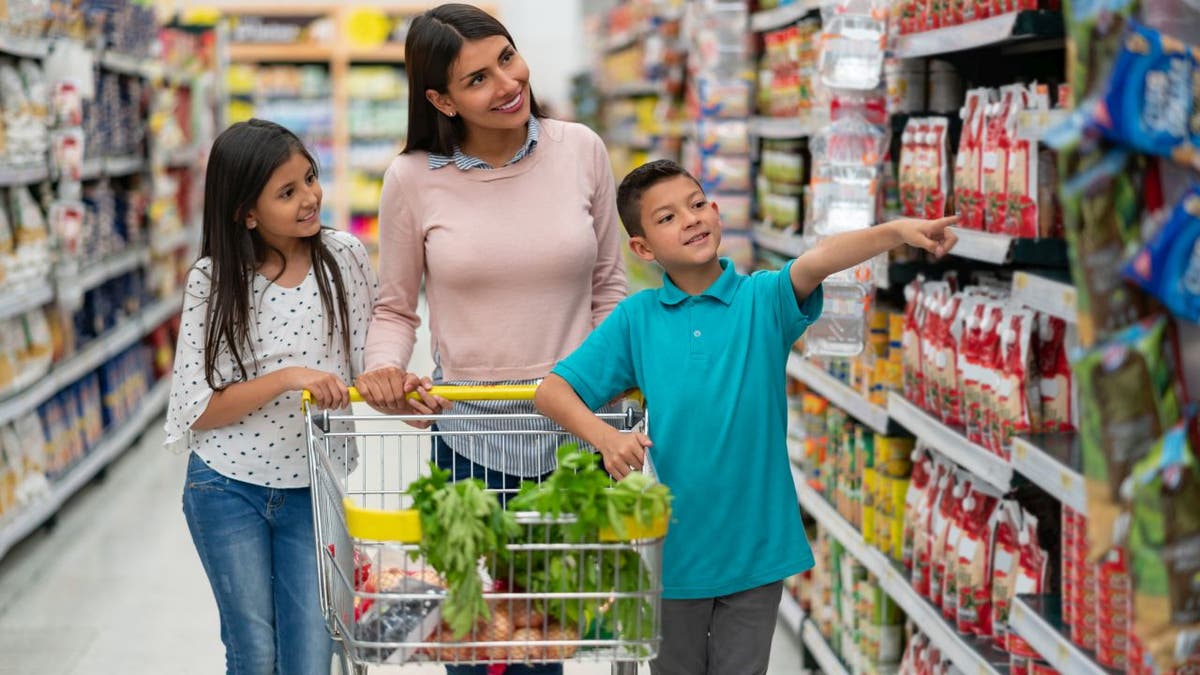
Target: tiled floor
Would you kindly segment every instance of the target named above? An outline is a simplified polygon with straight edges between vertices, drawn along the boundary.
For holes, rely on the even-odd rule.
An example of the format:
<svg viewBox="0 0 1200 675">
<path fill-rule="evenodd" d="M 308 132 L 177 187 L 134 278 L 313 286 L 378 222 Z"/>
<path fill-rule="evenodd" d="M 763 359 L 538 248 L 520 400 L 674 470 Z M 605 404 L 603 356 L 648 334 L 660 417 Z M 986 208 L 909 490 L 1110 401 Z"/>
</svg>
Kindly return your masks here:
<svg viewBox="0 0 1200 675">
<path fill-rule="evenodd" d="M 111 465 L 104 479 L 88 487 L 65 506 L 52 529 L 35 534 L 0 560 L 0 675 L 208 675 L 222 672 L 224 665 L 215 604 L 185 526 L 179 502 L 186 459 L 162 449 L 160 423 L 155 422 L 140 444 Z M 770 673 L 800 673 L 800 658 L 794 639 L 777 630 Z M 611 672 L 607 663 L 567 664 L 567 675 L 598 675 Z M 419 675 L 445 672 L 427 664 L 391 670 L 400 673 Z M 418 345 L 416 371 L 429 367 L 426 346 Z"/>
</svg>

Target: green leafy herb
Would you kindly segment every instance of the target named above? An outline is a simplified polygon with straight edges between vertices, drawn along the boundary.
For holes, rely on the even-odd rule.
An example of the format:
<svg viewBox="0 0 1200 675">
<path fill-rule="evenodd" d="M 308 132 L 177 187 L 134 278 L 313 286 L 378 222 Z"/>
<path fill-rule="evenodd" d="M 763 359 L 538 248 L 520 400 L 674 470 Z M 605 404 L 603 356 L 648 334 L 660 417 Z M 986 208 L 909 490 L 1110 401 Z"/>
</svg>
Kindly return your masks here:
<svg viewBox="0 0 1200 675">
<path fill-rule="evenodd" d="M 431 463 L 431 474 L 412 483 L 407 491 L 420 515 L 422 536 L 419 552 L 444 578 L 447 584 L 447 596 L 443 606 L 443 616 L 457 639 L 463 637 L 481 620 L 490 618 L 490 611 L 482 596 L 483 589 L 478 567 L 481 558 L 504 555 L 508 539 L 519 534 L 520 529 L 512 515 L 504 511 L 495 495 L 486 491 L 483 483 L 475 479 L 449 484 L 449 472 L 438 468 Z"/>
</svg>

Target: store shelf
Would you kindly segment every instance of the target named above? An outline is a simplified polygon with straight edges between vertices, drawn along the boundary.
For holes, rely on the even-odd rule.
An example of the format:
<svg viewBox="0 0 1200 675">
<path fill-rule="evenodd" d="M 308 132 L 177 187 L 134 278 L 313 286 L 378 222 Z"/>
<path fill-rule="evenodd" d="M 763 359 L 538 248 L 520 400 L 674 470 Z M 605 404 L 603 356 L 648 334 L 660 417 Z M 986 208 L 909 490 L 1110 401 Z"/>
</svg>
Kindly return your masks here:
<svg viewBox="0 0 1200 675">
<path fill-rule="evenodd" d="M 150 249 L 146 246 L 132 246 L 126 250 L 112 255 L 100 261 L 82 268 L 62 265 L 56 273 L 59 278 L 60 295 L 68 288 L 71 294 L 79 296 L 111 279 L 148 264 L 150 259 Z"/>
<path fill-rule="evenodd" d="M 55 297 L 53 285 L 46 279 L 42 279 L 35 282 L 21 285 L 17 287 L 6 286 L 0 300 L 0 321 L 23 314 L 53 302 Z"/>
<path fill-rule="evenodd" d="M 780 603 L 779 612 L 779 617 L 787 629 L 789 634 L 800 640 L 802 631 L 806 618 L 805 614 L 799 603 L 793 595 L 785 589 Z"/>
<path fill-rule="evenodd" d="M 801 117 L 778 118 L 757 116 L 750 118 L 749 123 L 750 134 L 759 138 L 768 139 L 791 139 L 812 136 L 817 130 L 817 124 L 810 119 Z"/>
<path fill-rule="evenodd" d="M 333 54 L 332 48 L 325 45 L 314 45 L 287 43 L 269 44 L 235 43 L 228 46 L 229 59 L 233 62 L 272 62 L 295 63 L 315 63 L 329 61 Z"/>
<path fill-rule="evenodd" d="M 960 239 L 950 254 L 959 257 L 998 265 L 1010 263 L 1061 267 L 1065 267 L 1067 261 L 1065 241 L 1057 239 L 1023 239 L 1001 234 L 985 232 L 954 227 L 952 229 Z"/>
<path fill-rule="evenodd" d="M 644 34 L 644 31 L 639 29 L 630 29 L 618 34 L 607 36 L 604 41 L 603 50 L 607 53 L 615 53 L 629 48 L 635 45 Z"/>
<path fill-rule="evenodd" d="M 84 181 L 88 181 L 97 179 L 104 175 L 104 160 L 101 158 L 88 158 L 83 160 L 80 175 L 80 180 Z"/>
<path fill-rule="evenodd" d="M 121 74 L 150 79 L 160 76 L 163 72 L 162 68 L 155 62 L 145 58 L 114 52 L 107 51 L 102 53 L 99 60 L 102 67 L 107 70 Z"/>
<path fill-rule="evenodd" d="M 144 157 L 139 155 L 131 155 L 120 157 L 110 157 L 105 159 L 103 163 L 103 173 L 108 176 L 115 177 L 129 175 L 144 171 L 146 166 L 146 161 Z"/>
<path fill-rule="evenodd" d="M 830 645 L 820 633 L 816 625 L 810 621 L 806 621 L 802 629 L 802 639 L 804 644 L 817 663 L 820 670 L 824 675 L 850 675 L 850 672 L 838 657 Z"/>
<path fill-rule="evenodd" d="M 0 53 L 22 58 L 41 59 L 49 55 L 51 42 L 45 39 L 11 36 L 0 32 Z"/>
<path fill-rule="evenodd" d="M 158 301 L 135 316 L 120 322 L 118 326 L 107 333 L 93 340 L 79 352 L 58 364 L 31 386 L 11 392 L 5 400 L 0 403 L 0 425 L 6 424 L 38 407 L 56 393 L 127 349 L 179 311 L 180 298 Z"/>
<path fill-rule="evenodd" d="M 166 152 L 162 160 L 163 165 L 167 168 L 197 168 L 199 161 L 199 150 L 194 147 L 182 147 Z"/>
<path fill-rule="evenodd" d="M 1018 11 L 999 15 L 950 27 L 902 35 L 897 39 L 894 54 L 897 58 L 914 58 L 946 54 L 996 45 L 1038 37 L 1059 37 L 1063 35 L 1062 15 L 1058 12 L 1042 11 Z"/>
<path fill-rule="evenodd" d="M 945 620 L 938 609 L 918 594 L 900 571 L 878 550 L 866 544 L 860 533 L 848 522 L 810 485 L 802 472 L 793 466 L 793 476 L 800 505 L 807 514 L 821 524 L 854 557 L 872 574 L 878 579 L 881 587 L 905 612 L 939 650 L 965 673 L 998 674 L 1007 672 L 1007 668 L 1000 664 L 1007 661 L 1007 656 L 990 647 L 986 641 L 959 635 Z"/>
<path fill-rule="evenodd" d="M 16 167 L 6 166 L 0 167 L 0 186 L 15 186 L 37 184 L 50 178 L 49 167 L 43 164 L 23 167 Z"/>
<path fill-rule="evenodd" d="M 38 499 L 0 526 L 0 559 L 16 544 L 35 531 L 59 510 L 64 503 L 113 460 L 125 451 L 161 413 L 166 407 L 170 392 L 170 378 L 164 378 L 152 386 L 142 401 L 140 408 L 126 422 L 108 430 L 104 438 L 70 470 L 51 486 L 49 493 Z"/>
<path fill-rule="evenodd" d="M 886 435 L 895 431 L 886 409 L 869 403 L 862 395 L 796 353 L 789 355 L 787 366 L 788 375 L 802 382 L 836 406 L 878 433 Z"/>
<path fill-rule="evenodd" d="M 386 63 L 403 64 L 405 60 L 404 44 L 385 44 L 370 48 L 355 47 L 350 49 L 348 57 L 351 62 L 364 63 Z"/>
<path fill-rule="evenodd" d="M 198 228 L 188 228 L 184 227 L 163 235 L 156 235 L 151 237 L 151 252 L 156 255 L 165 255 L 199 241 L 200 234 Z"/>
<path fill-rule="evenodd" d="M 759 223 L 753 227 L 753 235 L 755 243 L 764 248 L 784 256 L 791 258 L 799 257 L 806 249 L 802 237 L 798 234 L 781 231 L 768 225 Z"/>
<path fill-rule="evenodd" d="M 767 31 L 785 27 L 796 22 L 811 11 L 819 9 L 820 3 L 813 0 L 798 0 L 772 9 L 755 12 L 750 16 L 750 26 L 752 31 L 759 32 Z"/>
<path fill-rule="evenodd" d="M 1095 662 L 1091 653 L 1072 643 L 1061 621 L 1061 596 L 1031 595 L 1018 597 L 1014 600 L 1010 613 L 1009 624 L 1016 633 L 1041 655 L 1044 660 L 1060 672 L 1072 675 L 1118 675 L 1125 671 L 1106 668 Z"/>
<path fill-rule="evenodd" d="M 1012 465 L 1014 470 L 1078 513 L 1087 515 L 1087 495 L 1085 482 L 1079 470 L 1079 452 L 1078 437 L 1074 434 L 1058 434 L 1029 437 L 1018 437 L 1013 439 Z"/>
<path fill-rule="evenodd" d="M 657 82 L 629 82 L 620 84 L 604 92 L 607 98 L 623 98 L 643 96 L 658 96 L 663 94 L 665 90 L 662 84 Z"/>
<path fill-rule="evenodd" d="M 895 392 L 888 394 L 888 413 L 891 418 L 950 460 L 1002 491 L 1007 492 L 1011 486 L 1013 470 L 1010 464 L 981 446 L 971 442 L 959 430 L 947 426 Z"/>
<path fill-rule="evenodd" d="M 1014 272 L 1011 297 L 1014 301 L 1043 313 L 1061 318 L 1070 323 L 1075 323 L 1077 319 L 1077 292 L 1073 284 L 1053 280 L 1046 277 L 1022 271 Z"/>
</svg>

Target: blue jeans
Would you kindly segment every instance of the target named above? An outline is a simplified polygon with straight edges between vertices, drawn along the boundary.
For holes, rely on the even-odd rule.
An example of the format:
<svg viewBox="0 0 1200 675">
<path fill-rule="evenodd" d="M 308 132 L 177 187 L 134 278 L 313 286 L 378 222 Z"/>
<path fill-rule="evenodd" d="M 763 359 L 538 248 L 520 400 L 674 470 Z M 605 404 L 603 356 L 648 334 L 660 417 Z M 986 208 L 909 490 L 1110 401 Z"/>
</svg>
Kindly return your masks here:
<svg viewBox="0 0 1200 675">
<path fill-rule="evenodd" d="M 499 493 L 502 504 L 506 503 L 509 496 L 514 496 L 523 478 L 486 468 L 472 462 L 449 447 L 440 436 L 434 436 L 434 460 L 439 468 L 452 471 L 451 480 L 455 482 L 477 477 L 484 482 L 489 490 L 515 490 L 512 493 L 504 492 Z M 510 664 L 505 670 L 505 675 L 562 675 L 563 669 L 561 663 L 541 663 L 537 664 Z M 462 666 L 446 665 L 447 675 L 487 675 L 488 665 L 466 665 Z"/>
<path fill-rule="evenodd" d="M 218 607 L 228 675 L 329 675 L 333 646 L 320 607 L 310 489 L 274 489 L 241 482 L 212 470 L 194 453 L 190 456 L 183 496 L 183 510 L 194 543 L 213 590 Z"/>
</svg>

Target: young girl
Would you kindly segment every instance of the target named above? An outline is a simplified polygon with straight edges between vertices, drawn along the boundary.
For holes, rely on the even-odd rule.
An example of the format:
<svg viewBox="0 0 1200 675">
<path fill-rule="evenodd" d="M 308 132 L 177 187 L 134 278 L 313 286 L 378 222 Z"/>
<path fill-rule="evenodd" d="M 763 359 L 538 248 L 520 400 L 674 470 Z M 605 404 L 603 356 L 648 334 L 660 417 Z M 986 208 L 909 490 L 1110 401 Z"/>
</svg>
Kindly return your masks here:
<svg viewBox="0 0 1200 675">
<path fill-rule="evenodd" d="M 341 409 L 349 404 L 347 383 L 361 371 L 366 332 L 377 284 L 363 245 L 349 234 L 323 229 L 319 219 L 322 197 L 315 161 L 295 134 L 272 122 L 252 120 L 230 126 L 213 144 L 206 175 L 202 256 L 188 275 L 166 427 L 167 442 L 191 451 L 182 501 L 188 527 L 216 598 L 229 675 L 328 674 L 332 647 L 320 609 L 306 446 L 299 392 L 308 388 L 321 408 Z"/>
</svg>

